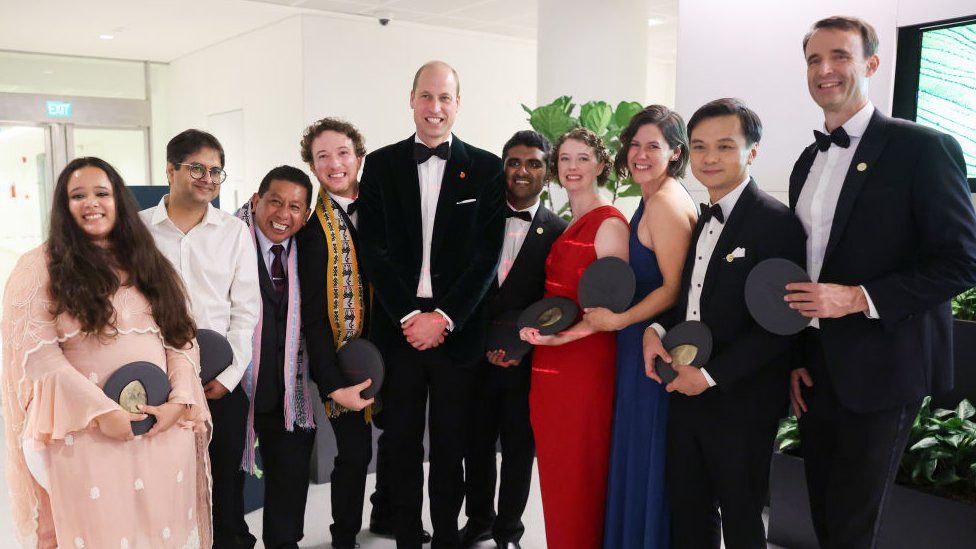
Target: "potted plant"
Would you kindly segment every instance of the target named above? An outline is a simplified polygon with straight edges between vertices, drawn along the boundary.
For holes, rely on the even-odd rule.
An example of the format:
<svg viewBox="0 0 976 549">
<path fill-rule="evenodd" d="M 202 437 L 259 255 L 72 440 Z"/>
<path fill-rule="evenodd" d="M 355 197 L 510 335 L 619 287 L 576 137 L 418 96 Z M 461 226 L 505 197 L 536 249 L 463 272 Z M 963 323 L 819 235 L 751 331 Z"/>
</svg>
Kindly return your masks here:
<svg viewBox="0 0 976 549">
<path fill-rule="evenodd" d="M 927 396 L 912 427 L 907 448 L 899 468 L 896 484 L 890 494 L 882 519 L 878 547 L 885 549 L 929 547 L 944 549 L 972 547 L 976 539 L 976 423 L 972 422 L 976 411 L 969 400 L 964 399 L 952 410 L 933 408 Z M 778 452 L 774 453 L 771 474 L 769 541 L 794 549 L 816 548 L 817 544 L 811 520 L 802 460 L 796 455 L 801 443 L 796 417 L 782 420 L 777 436 Z"/>
<path fill-rule="evenodd" d="M 561 96 L 551 103 L 533 109 L 523 104 L 522 108 L 529 114 L 529 122 L 534 130 L 542 134 L 553 143 L 563 134 L 576 127 L 585 127 L 601 137 L 608 148 L 612 159 L 620 149 L 619 135 L 627 125 L 632 117 L 643 108 L 638 102 L 622 101 L 614 108 L 605 101 L 590 101 L 580 106 L 578 115 L 574 114 L 577 106 L 570 96 Z M 611 170 L 605 188 L 611 195 L 611 202 L 615 202 L 618 197 L 641 197 L 640 187 L 630 179 L 618 180 L 615 171 Z M 569 215 L 569 204 L 565 203 L 554 209 L 551 195 L 547 188 L 542 195 L 542 199 L 551 210 L 568 219 Z"/>
<path fill-rule="evenodd" d="M 941 407 L 950 406 L 963 399 L 976 400 L 976 288 L 965 291 L 952 300 L 953 327 L 954 387 L 949 393 L 935 397 L 933 405 Z"/>
</svg>

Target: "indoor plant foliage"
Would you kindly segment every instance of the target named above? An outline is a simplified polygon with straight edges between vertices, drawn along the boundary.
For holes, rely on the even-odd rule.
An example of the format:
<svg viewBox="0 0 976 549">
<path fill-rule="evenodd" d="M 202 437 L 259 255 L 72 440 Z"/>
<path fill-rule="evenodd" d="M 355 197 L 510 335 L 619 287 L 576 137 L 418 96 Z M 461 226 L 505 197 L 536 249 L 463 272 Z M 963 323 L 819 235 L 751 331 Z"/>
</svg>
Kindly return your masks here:
<svg viewBox="0 0 976 549">
<path fill-rule="evenodd" d="M 954 297 L 951 303 L 953 316 L 959 320 L 972 321 L 976 321 L 976 288 L 972 288 Z"/>
<path fill-rule="evenodd" d="M 926 397 L 913 424 L 907 447 L 899 467 L 898 480 L 901 484 L 918 488 L 939 495 L 976 503 L 976 424 L 972 419 L 976 411 L 968 399 L 962 400 L 954 410 L 934 409 L 930 406 L 931 397 Z M 801 441 L 796 417 L 792 416 L 781 421 L 776 440 L 780 451 L 795 454 Z"/>
<path fill-rule="evenodd" d="M 576 127 L 582 126 L 592 131 L 603 139 L 610 152 L 611 158 L 615 157 L 621 146 L 619 136 L 634 115 L 643 108 L 638 102 L 622 101 L 614 109 L 609 103 L 602 101 L 590 101 L 580 106 L 578 115 L 574 114 L 577 107 L 570 96 L 561 96 L 551 103 L 532 109 L 523 104 L 522 108 L 529 114 L 529 121 L 533 129 L 543 135 L 553 143 L 563 134 Z M 611 201 L 615 202 L 618 197 L 626 196 L 635 197 L 641 196 L 640 187 L 629 178 L 620 181 L 611 166 L 610 174 L 605 187 L 611 195 Z M 544 191 L 542 198 L 548 206 L 562 216 L 567 217 L 569 205 L 565 203 L 558 210 L 553 207 L 551 196 L 548 191 Z"/>
</svg>

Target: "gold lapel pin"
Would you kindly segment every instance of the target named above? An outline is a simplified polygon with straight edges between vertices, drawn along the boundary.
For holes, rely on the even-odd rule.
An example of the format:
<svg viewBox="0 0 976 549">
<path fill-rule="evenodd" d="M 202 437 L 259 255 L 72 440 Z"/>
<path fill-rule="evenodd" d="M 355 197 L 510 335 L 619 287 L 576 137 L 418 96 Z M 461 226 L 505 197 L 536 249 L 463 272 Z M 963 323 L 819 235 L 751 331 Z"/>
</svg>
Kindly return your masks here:
<svg viewBox="0 0 976 549">
<path fill-rule="evenodd" d="M 731 253 L 726 256 L 726 261 L 730 263 L 733 262 L 734 258 L 733 254 Z"/>
<path fill-rule="evenodd" d="M 867 163 L 862 162 L 856 165 L 856 167 L 857 171 L 862 172 L 866 171 L 867 167 Z"/>
<path fill-rule="evenodd" d="M 536 232 L 541 235 L 544 231 L 543 227 L 537 227 Z"/>
</svg>

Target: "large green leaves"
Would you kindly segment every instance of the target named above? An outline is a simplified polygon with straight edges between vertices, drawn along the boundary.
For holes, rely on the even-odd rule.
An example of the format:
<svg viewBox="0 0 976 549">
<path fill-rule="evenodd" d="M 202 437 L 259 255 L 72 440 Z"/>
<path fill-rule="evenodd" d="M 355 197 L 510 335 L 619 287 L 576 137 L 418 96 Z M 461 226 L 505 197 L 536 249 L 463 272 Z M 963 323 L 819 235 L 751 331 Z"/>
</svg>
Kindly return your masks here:
<svg viewBox="0 0 976 549">
<path fill-rule="evenodd" d="M 578 122 L 566 112 L 563 106 L 553 103 L 535 109 L 531 114 L 529 121 L 533 128 L 553 142 L 554 142 L 564 133 L 577 126 Z"/>
<path fill-rule="evenodd" d="M 583 105 L 580 110 L 580 121 L 581 125 L 592 131 L 597 135 L 603 137 L 606 133 L 611 120 L 614 114 L 613 110 L 609 104 L 603 101 L 590 101 Z"/>
</svg>

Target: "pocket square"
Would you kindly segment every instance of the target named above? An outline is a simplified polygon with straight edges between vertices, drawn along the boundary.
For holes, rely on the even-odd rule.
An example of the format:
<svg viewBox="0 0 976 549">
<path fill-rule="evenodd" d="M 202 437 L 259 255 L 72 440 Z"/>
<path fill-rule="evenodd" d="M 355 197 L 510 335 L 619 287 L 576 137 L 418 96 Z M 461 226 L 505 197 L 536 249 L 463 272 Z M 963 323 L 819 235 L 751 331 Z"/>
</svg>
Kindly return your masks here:
<svg viewBox="0 0 976 549">
<path fill-rule="evenodd" d="M 746 253 L 745 248 L 737 247 L 731 253 L 726 256 L 726 261 L 730 263 L 736 259 L 745 257 Z"/>
<path fill-rule="evenodd" d="M 456 205 L 460 205 L 470 203 L 476 202 L 477 199 L 471 198 L 473 199 L 468 199 L 457 202 L 456 201 Z"/>
</svg>

